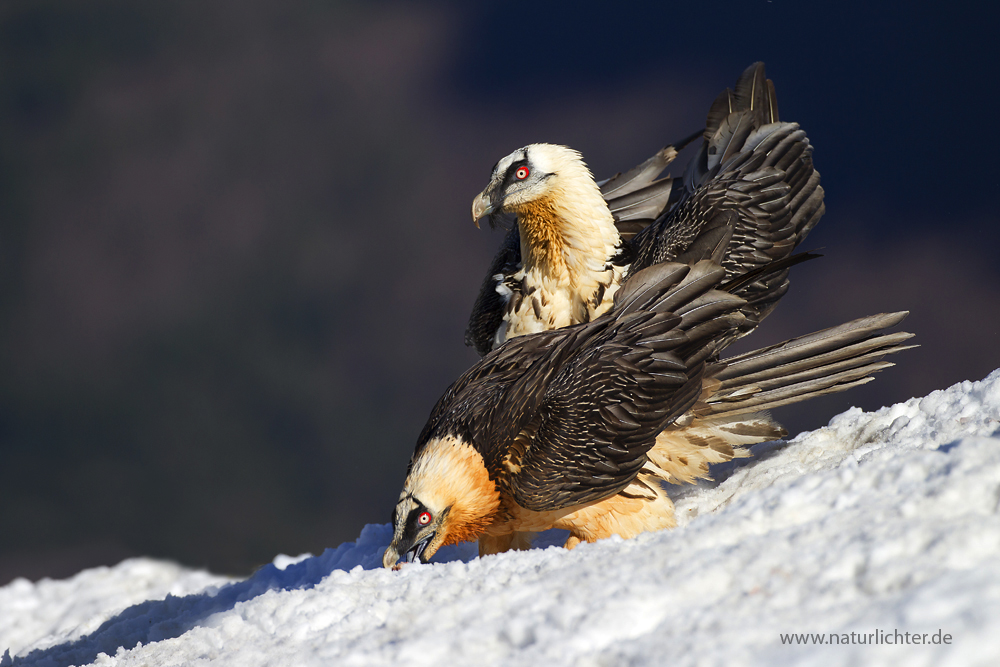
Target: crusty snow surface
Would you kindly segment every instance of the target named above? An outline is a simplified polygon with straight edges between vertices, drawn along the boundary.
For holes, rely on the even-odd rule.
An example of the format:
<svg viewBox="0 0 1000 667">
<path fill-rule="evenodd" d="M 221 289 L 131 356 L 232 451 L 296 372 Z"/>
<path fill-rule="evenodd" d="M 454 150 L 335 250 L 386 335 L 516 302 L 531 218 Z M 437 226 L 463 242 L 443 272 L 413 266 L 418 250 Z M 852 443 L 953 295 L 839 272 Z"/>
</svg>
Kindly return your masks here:
<svg viewBox="0 0 1000 667">
<path fill-rule="evenodd" d="M 554 546 L 477 559 L 471 544 L 443 550 L 431 565 L 410 565 L 397 572 L 382 570 L 378 562 L 391 534 L 387 525 L 367 525 L 357 540 L 313 557 L 279 557 L 246 580 L 233 580 L 143 558 L 85 571 L 65 581 L 15 581 L 0 590 L 0 652 L 9 647 L 0 665 L 407 665 L 928 665 L 1000 665 L 1000 369 L 981 382 L 968 382 L 868 414 L 854 408 L 834 418 L 826 428 L 755 448 L 756 457 L 714 469 L 718 483 L 677 489 L 679 528 L 626 541 L 613 539 L 567 551 Z M 850 641 L 852 631 L 859 644 L 782 644 L 781 633 L 834 633 Z M 938 637 L 939 644 L 878 644 L 871 634 L 898 632 Z M 540 542 L 558 543 L 562 536 L 546 535 Z"/>
</svg>

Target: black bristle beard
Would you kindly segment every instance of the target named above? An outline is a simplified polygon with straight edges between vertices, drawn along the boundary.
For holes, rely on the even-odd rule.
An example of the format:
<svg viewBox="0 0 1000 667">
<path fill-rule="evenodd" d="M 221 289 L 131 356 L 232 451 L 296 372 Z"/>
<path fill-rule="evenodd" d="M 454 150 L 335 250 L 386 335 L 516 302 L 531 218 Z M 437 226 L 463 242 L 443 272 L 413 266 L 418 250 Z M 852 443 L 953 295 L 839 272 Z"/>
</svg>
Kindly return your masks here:
<svg viewBox="0 0 1000 667">
<path fill-rule="evenodd" d="M 517 218 L 515 214 L 497 211 L 489 214 L 488 220 L 491 230 L 495 230 L 498 228 L 508 231 L 512 229 L 517 222 Z"/>
</svg>

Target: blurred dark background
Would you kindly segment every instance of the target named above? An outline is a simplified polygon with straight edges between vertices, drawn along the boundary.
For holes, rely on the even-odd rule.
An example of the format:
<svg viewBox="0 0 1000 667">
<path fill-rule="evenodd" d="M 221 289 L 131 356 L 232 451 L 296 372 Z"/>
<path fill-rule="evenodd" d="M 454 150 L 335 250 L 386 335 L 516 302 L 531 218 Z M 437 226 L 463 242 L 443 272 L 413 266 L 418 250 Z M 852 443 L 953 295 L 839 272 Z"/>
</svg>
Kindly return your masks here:
<svg viewBox="0 0 1000 667">
<path fill-rule="evenodd" d="M 477 357 L 462 344 L 466 317 L 501 234 L 473 228 L 468 210 L 496 160 L 530 141 L 565 143 L 582 151 L 599 179 L 625 169 L 700 126 L 713 97 L 754 60 L 764 60 L 777 89 L 782 119 L 799 121 L 810 134 L 827 194 L 828 213 L 805 246 L 822 247 L 825 258 L 796 269 L 792 291 L 752 342 L 760 345 L 882 310 L 911 309 L 906 325 L 921 345 L 864 388 L 777 414 L 794 432 L 819 427 L 851 405 L 872 409 L 985 375 L 1000 364 L 1000 240 L 995 3 L 766 2 L 696 3 L 419 3 L 246 0 L 142 3 L 122 0 L 8 0 L 0 5 L 0 469 L 0 585 L 14 577 L 61 576 L 137 554 L 240 574 L 280 553 L 316 552 L 354 538 L 365 523 L 388 521 L 415 438 L 438 395 Z"/>
</svg>

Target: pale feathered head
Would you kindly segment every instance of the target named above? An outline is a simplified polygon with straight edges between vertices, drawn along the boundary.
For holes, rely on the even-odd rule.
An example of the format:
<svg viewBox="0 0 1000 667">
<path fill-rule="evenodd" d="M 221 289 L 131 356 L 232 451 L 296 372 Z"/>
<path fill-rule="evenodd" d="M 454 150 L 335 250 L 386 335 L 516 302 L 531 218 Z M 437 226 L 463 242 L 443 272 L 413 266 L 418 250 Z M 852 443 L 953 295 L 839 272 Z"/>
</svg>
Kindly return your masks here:
<svg viewBox="0 0 1000 667">
<path fill-rule="evenodd" d="M 579 152 L 564 146 L 539 143 L 529 145 L 515 151 L 498 162 L 493 169 L 490 182 L 486 189 L 475 198 L 472 207 L 473 218 L 478 227 L 478 220 L 485 216 L 502 212 L 517 212 L 520 207 L 551 195 L 556 188 L 565 187 L 565 183 L 593 184 L 593 178 Z M 600 195 L 595 183 L 592 188 Z"/>
</svg>

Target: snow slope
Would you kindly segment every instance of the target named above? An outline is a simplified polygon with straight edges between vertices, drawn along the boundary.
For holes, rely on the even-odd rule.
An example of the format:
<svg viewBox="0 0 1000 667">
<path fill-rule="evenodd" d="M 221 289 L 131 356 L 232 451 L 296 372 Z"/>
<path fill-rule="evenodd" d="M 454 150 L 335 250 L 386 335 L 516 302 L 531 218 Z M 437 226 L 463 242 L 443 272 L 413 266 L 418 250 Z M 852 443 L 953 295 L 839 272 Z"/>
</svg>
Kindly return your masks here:
<svg viewBox="0 0 1000 667">
<path fill-rule="evenodd" d="M 469 544 L 442 551 L 436 564 L 407 566 L 397 573 L 379 569 L 380 556 L 391 535 L 387 525 L 368 525 L 357 540 L 315 557 L 279 558 L 246 580 L 230 580 L 142 558 L 84 572 L 66 581 L 14 582 L 0 590 L 0 649 L 10 647 L 0 665 L 389 665 L 771 665 L 1000 665 L 1000 370 L 980 382 L 968 382 L 868 414 L 854 408 L 833 419 L 828 426 L 786 442 L 757 446 L 754 458 L 714 469 L 719 483 L 680 489 L 675 497 L 682 525 L 676 530 L 581 546 L 570 553 L 556 546 L 478 559 Z M 782 644 L 780 633 L 835 633 L 849 642 L 851 633 L 866 644 Z M 926 634 L 929 644 L 872 644 L 896 632 Z"/>
</svg>

